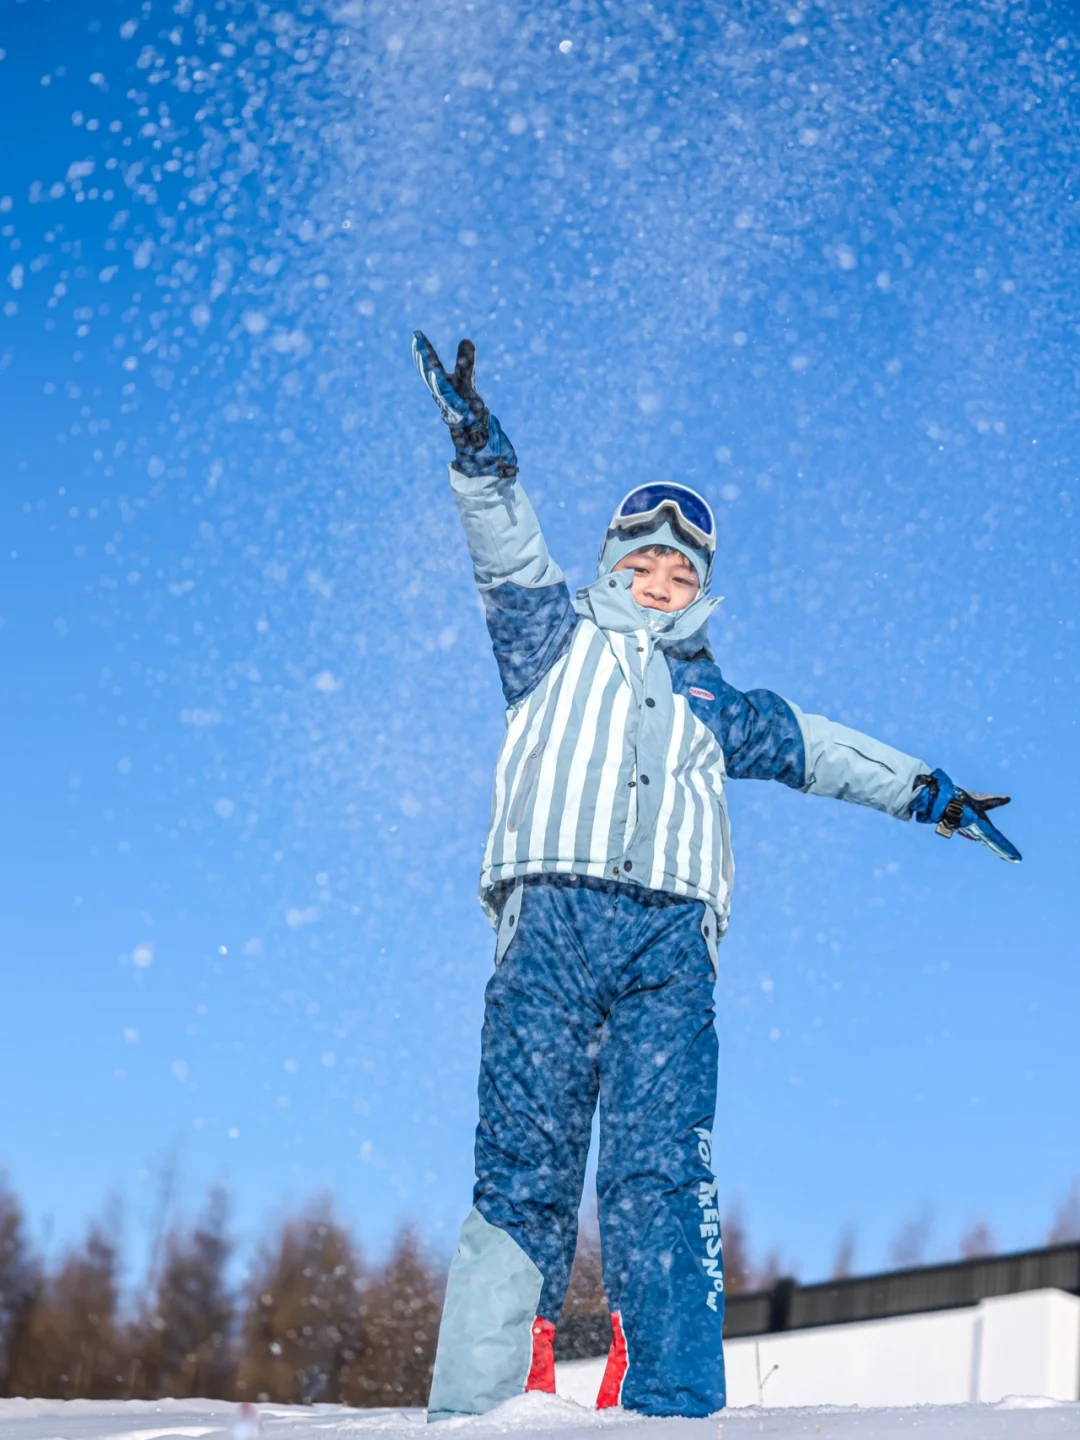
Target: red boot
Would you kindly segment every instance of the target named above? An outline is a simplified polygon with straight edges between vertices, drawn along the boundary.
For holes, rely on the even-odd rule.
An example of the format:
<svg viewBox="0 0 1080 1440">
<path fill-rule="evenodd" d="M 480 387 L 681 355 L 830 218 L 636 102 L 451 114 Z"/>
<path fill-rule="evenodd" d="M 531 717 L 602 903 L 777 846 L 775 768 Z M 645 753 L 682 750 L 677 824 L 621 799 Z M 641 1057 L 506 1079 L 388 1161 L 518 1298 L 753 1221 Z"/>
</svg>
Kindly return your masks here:
<svg viewBox="0 0 1080 1440">
<path fill-rule="evenodd" d="M 532 1326 L 532 1360 L 525 1387 L 526 1392 L 538 1391 L 555 1394 L 555 1371 L 553 1345 L 556 1327 L 553 1323 L 538 1316 Z"/>
<path fill-rule="evenodd" d="M 620 1406 L 622 1389 L 628 1367 L 628 1353 L 620 1313 L 616 1311 L 611 1315 L 613 1335 L 606 1366 L 595 1407 L 601 1409 Z"/>
</svg>

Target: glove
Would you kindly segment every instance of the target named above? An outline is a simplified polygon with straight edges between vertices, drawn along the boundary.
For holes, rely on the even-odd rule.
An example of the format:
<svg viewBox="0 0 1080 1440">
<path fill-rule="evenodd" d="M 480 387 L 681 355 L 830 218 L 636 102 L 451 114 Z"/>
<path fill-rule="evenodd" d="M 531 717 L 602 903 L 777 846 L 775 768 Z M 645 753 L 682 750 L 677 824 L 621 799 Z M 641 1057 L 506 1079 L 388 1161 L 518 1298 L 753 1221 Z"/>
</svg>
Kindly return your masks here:
<svg viewBox="0 0 1080 1440">
<path fill-rule="evenodd" d="M 1020 862 L 1021 854 L 987 817 L 988 811 L 1008 804 L 1010 797 L 967 792 L 957 787 L 943 770 L 937 769 L 932 774 L 916 776 L 915 783 L 917 792 L 911 806 L 911 814 L 922 823 L 934 823 L 938 834 L 948 839 L 957 832 L 968 839 L 981 841 L 999 858 L 1012 862 Z"/>
<path fill-rule="evenodd" d="M 465 338 L 459 343 L 453 376 L 448 376 L 434 348 L 421 331 L 413 333 L 412 354 L 419 373 L 434 397 L 444 421 L 448 424 L 455 447 L 454 467 L 469 476 L 492 475 L 509 479 L 517 474 L 518 468 L 515 450 L 496 419 L 489 411 L 474 387 L 475 345 Z"/>
</svg>

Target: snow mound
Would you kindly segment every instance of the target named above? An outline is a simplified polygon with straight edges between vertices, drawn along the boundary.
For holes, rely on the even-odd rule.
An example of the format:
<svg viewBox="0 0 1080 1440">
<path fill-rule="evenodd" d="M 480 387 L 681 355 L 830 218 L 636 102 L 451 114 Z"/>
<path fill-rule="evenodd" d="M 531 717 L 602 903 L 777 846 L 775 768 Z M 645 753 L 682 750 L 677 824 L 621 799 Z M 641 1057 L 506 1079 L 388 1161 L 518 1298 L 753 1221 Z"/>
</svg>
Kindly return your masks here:
<svg viewBox="0 0 1080 1440">
<path fill-rule="evenodd" d="M 554 1427 L 561 1428 L 573 1426 L 594 1428 L 605 1423 L 605 1414 L 560 1395 L 534 1391 L 510 1398 L 487 1415 L 457 1419 L 445 1422 L 447 1426 L 492 1429 L 500 1432 L 511 1431 L 525 1431 L 542 1432 Z"/>
<path fill-rule="evenodd" d="M 1034 1395 L 1009 1395 L 1004 1397 L 991 1408 L 1015 1410 L 1055 1408 L 1061 1403 L 1046 1396 Z"/>
</svg>

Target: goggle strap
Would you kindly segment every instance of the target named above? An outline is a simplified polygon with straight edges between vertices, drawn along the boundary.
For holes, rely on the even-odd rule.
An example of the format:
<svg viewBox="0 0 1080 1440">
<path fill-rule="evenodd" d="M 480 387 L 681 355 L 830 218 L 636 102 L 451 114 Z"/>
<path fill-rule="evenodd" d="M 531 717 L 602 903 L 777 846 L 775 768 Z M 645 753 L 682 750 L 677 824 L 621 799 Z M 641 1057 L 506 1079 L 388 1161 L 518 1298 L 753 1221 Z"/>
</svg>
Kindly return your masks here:
<svg viewBox="0 0 1080 1440">
<path fill-rule="evenodd" d="M 684 530 L 687 539 L 711 553 L 715 551 L 715 533 L 709 535 L 686 517 L 674 499 L 667 498 L 651 510 L 627 516 L 616 514 L 610 528 L 617 531 L 631 532 L 640 528 L 644 534 L 655 528 L 657 520 L 666 512 L 670 514 L 674 528 Z"/>
</svg>

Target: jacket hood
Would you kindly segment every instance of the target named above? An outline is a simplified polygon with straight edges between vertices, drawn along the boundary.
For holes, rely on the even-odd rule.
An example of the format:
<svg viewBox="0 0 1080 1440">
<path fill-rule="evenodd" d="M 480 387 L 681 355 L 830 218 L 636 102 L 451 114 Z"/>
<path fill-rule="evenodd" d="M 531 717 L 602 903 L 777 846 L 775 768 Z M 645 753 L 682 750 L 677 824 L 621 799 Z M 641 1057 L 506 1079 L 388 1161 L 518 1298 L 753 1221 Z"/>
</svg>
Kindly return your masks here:
<svg viewBox="0 0 1080 1440">
<path fill-rule="evenodd" d="M 710 567 L 708 557 L 685 540 L 674 530 L 670 522 L 666 519 L 652 531 L 632 536 L 614 532 L 608 534 L 601 549 L 598 565 L 598 573 L 601 578 L 611 572 L 616 564 L 634 551 L 656 545 L 675 549 L 686 557 L 695 570 L 702 592 L 708 588 Z"/>
<path fill-rule="evenodd" d="M 577 613 L 592 619 L 601 629 L 623 633 L 646 629 L 661 648 L 678 654 L 680 658 L 691 658 L 699 654 L 712 658 L 707 629 L 709 617 L 721 601 L 701 592 L 684 610 L 670 613 L 640 606 L 631 593 L 633 575 L 630 570 L 614 573 L 602 573 L 597 580 L 577 592 L 574 603 Z"/>
</svg>

